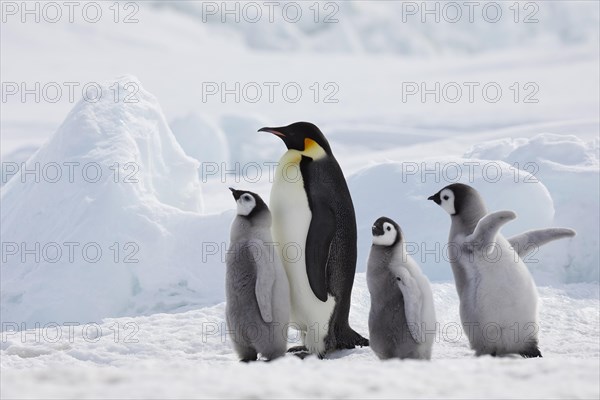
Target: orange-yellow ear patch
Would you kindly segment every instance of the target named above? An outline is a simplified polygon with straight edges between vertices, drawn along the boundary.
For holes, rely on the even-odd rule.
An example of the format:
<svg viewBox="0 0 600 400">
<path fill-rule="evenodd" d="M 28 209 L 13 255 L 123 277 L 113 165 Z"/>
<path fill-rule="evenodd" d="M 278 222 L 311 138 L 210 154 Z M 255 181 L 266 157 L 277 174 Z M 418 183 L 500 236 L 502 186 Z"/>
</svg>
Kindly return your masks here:
<svg viewBox="0 0 600 400">
<path fill-rule="evenodd" d="M 305 138 L 304 143 L 304 151 L 301 153 L 313 159 L 319 159 L 325 157 L 327 153 L 323 149 L 318 143 L 313 140 L 309 138 Z"/>
<path fill-rule="evenodd" d="M 304 151 L 310 151 L 310 149 L 318 145 L 315 141 L 309 138 L 305 138 L 304 144 L 305 146 Z"/>
</svg>

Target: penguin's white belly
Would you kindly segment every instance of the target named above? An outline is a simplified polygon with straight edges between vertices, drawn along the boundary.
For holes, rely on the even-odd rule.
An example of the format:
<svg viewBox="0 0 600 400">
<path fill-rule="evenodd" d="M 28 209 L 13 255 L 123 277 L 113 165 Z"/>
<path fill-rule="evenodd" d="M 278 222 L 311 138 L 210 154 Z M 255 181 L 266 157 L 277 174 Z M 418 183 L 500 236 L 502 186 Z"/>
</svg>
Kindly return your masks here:
<svg viewBox="0 0 600 400">
<path fill-rule="evenodd" d="M 324 340 L 328 331 L 328 323 L 335 306 L 335 299 L 329 295 L 327 301 L 323 302 L 316 297 L 311 288 L 307 276 L 305 259 L 306 249 L 306 241 L 312 216 L 299 167 L 295 160 L 301 157 L 294 151 L 288 151 L 282 158 L 276 171 L 276 175 L 271 194 L 270 206 L 273 220 L 272 228 L 274 241 L 278 243 L 278 247 L 288 278 L 290 286 L 291 308 L 291 322 L 306 334 L 305 343 L 310 352 L 323 353 L 325 349 Z"/>
<path fill-rule="evenodd" d="M 537 301 L 538 297 L 535 285 L 524 263 L 514 253 L 505 239 L 499 236 L 496 242 L 501 253 L 484 255 L 477 250 L 472 260 L 465 259 L 462 264 L 468 271 L 468 282 L 461 296 L 461 317 L 466 332 L 472 342 L 484 340 L 486 347 L 496 348 L 500 351 L 507 351 L 518 350 L 528 341 L 537 338 Z M 479 339 L 473 338 L 475 334 L 479 335 Z"/>
</svg>

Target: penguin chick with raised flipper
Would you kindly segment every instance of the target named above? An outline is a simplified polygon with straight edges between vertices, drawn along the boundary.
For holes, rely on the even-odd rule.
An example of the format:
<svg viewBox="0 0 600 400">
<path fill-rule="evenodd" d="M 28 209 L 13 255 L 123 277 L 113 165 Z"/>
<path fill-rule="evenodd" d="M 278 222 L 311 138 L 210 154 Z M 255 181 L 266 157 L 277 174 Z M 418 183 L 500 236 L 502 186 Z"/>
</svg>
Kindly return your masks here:
<svg viewBox="0 0 600 400">
<path fill-rule="evenodd" d="M 456 183 L 448 186 L 428 198 L 442 207 L 451 217 L 451 226 L 448 246 L 450 259 L 460 302 L 460 315 L 463 328 L 476 355 L 492 355 L 519 354 L 525 358 L 542 356 L 538 346 L 538 294 L 532 277 L 521 258 L 531 250 L 553 240 L 574 236 L 576 231 L 563 228 L 552 228 L 532 231 L 507 239 L 498 231 L 504 224 L 517 217 L 513 211 L 500 211 L 488 214 L 483 199 L 475 189 L 467 185 Z"/>
<path fill-rule="evenodd" d="M 421 359 L 430 359 L 436 330 L 436 320 L 432 293 L 429 282 L 416 263 L 406 252 L 404 240 L 399 226 L 390 218 L 380 217 L 372 226 L 373 242 L 368 260 L 367 281 L 371 299 L 371 305 L 368 322 L 369 328 L 370 346 L 380 359 L 400 358 Z"/>
<path fill-rule="evenodd" d="M 271 217 L 269 209 L 260 196 L 254 193 L 230 188 L 237 205 L 237 214 L 231 226 L 230 245 L 226 258 L 226 319 L 229 333 L 234 349 L 242 361 L 255 361 L 259 355 L 269 360 L 285 355 L 287 345 L 287 329 L 289 325 L 290 300 L 288 280 L 271 238 Z"/>
</svg>

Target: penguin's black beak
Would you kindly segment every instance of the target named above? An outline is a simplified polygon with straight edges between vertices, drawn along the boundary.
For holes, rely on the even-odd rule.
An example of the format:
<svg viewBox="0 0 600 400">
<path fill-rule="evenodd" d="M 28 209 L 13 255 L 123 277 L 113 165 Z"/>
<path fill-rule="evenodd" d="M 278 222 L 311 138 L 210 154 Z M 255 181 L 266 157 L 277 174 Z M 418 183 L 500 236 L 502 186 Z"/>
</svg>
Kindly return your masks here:
<svg viewBox="0 0 600 400">
<path fill-rule="evenodd" d="M 285 134 L 281 132 L 281 128 L 274 128 L 264 127 L 260 129 L 259 128 L 258 132 L 268 132 L 273 134 L 282 138 L 286 138 L 286 136 Z"/>
<path fill-rule="evenodd" d="M 236 201 L 240 198 L 243 193 L 244 192 L 235 189 L 231 187 L 229 187 L 230 191 L 231 191 L 233 196 Z"/>
<path fill-rule="evenodd" d="M 383 225 L 381 224 L 376 224 L 372 226 L 372 235 L 375 236 L 381 236 L 384 234 Z"/>
<path fill-rule="evenodd" d="M 433 201 L 437 204 L 439 205 L 441 204 L 441 200 L 439 192 L 429 197 L 428 200 L 432 200 Z"/>
</svg>

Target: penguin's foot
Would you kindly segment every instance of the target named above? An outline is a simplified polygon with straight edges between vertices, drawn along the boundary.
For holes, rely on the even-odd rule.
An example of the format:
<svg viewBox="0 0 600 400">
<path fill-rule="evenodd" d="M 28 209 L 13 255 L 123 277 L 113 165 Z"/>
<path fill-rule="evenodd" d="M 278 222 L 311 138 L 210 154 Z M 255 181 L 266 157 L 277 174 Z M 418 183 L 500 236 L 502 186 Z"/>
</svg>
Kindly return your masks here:
<svg viewBox="0 0 600 400">
<path fill-rule="evenodd" d="M 316 353 L 311 353 L 306 346 L 296 346 L 287 350 L 287 353 L 291 353 L 296 356 L 302 359 L 303 359 L 313 354 L 317 355 L 319 359 L 323 359 L 325 355 L 318 352 Z"/>
<path fill-rule="evenodd" d="M 301 346 L 296 346 L 292 347 L 287 350 L 288 353 L 295 353 L 304 352 L 308 353 L 309 352 L 307 347 L 303 345 Z"/>
<path fill-rule="evenodd" d="M 297 351 L 299 352 L 294 352 L 293 355 L 303 360 L 304 359 L 309 356 L 312 355 L 307 351 Z"/>
<path fill-rule="evenodd" d="M 536 346 L 534 346 L 525 351 L 518 353 L 524 358 L 534 358 L 538 357 L 542 358 L 542 355 L 538 347 Z"/>
<path fill-rule="evenodd" d="M 344 333 L 336 338 L 337 342 L 335 348 L 338 350 L 348 349 L 352 349 L 357 346 L 361 347 L 365 347 L 369 346 L 369 340 L 363 337 L 359 334 L 350 328 L 348 328 Z"/>
<path fill-rule="evenodd" d="M 245 359 L 241 359 L 240 362 L 244 363 L 248 363 L 257 361 L 257 358 L 251 359 L 253 358 L 243 358 Z"/>
</svg>

